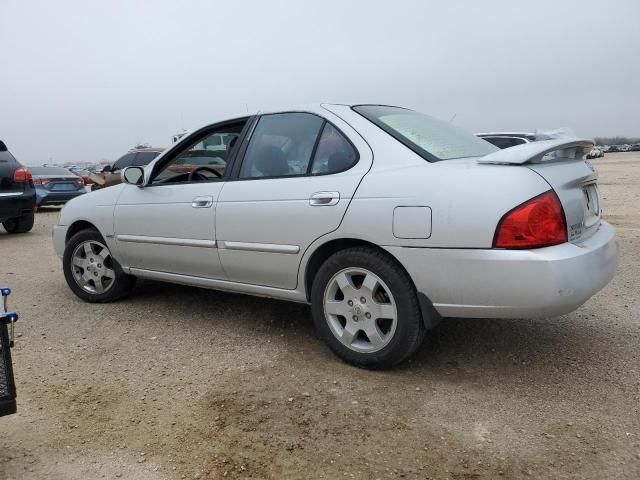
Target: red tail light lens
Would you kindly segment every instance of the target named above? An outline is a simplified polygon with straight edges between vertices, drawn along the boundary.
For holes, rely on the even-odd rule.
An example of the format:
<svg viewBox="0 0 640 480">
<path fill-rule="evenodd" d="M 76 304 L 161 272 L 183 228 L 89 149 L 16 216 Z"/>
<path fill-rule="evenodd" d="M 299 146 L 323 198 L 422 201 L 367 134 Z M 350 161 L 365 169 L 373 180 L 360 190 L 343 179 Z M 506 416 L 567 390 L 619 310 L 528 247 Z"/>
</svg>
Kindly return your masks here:
<svg viewBox="0 0 640 480">
<path fill-rule="evenodd" d="M 40 184 L 44 185 L 48 183 L 49 183 L 50 180 L 48 179 L 43 179 L 35 178 L 34 180 L 33 178 L 33 183 L 36 184 Z"/>
<path fill-rule="evenodd" d="M 84 186 L 85 184 L 84 179 L 80 177 L 76 179 L 75 182 L 78 186 Z"/>
<path fill-rule="evenodd" d="M 507 248 L 511 249 L 544 247 L 567 242 L 567 230 L 565 217 L 561 203 L 554 191 L 550 190 L 525 202 L 504 215 L 500 221 L 496 230 L 493 244 L 494 248 Z"/>
<path fill-rule="evenodd" d="M 13 182 L 26 182 L 30 180 L 32 180 L 32 175 L 28 168 L 24 167 L 19 167 L 14 170 L 13 175 Z"/>
</svg>

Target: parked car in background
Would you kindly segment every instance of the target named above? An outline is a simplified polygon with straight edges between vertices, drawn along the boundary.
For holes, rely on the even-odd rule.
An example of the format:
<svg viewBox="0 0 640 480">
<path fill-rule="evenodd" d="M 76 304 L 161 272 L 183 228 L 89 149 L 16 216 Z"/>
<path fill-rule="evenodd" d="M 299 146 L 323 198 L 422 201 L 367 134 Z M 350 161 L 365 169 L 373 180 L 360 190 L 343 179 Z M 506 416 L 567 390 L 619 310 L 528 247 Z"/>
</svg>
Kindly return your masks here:
<svg viewBox="0 0 640 480">
<path fill-rule="evenodd" d="M 475 135 L 485 140 L 502 149 L 533 142 L 544 140 L 548 140 L 554 138 L 553 134 L 545 133 L 511 132 L 494 132 L 490 133 L 478 133 Z M 598 146 L 594 146 L 586 156 L 587 159 L 599 158 L 604 156 L 604 150 Z"/>
<path fill-rule="evenodd" d="M 534 142 L 501 150 L 487 142 L 431 117 L 404 108 L 376 105 L 321 105 L 262 113 L 215 123 L 187 135 L 147 167 L 130 166 L 123 171 L 124 183 L 67 203 L 54 227 L 53 242 L 70 289 L 86 302 L 110 302 L 128 296 L 137 277 L 310 303 L 316 328 L 329 347 L 340 357 L 356 365 L 381 368 L 393 366 L 409 357 L 441 317 L 521 318 L 555 316 L 574 310 L 610 281 L 617 266 L 617 253 L 613 227 L 602 220 L 596 170 L 583 157 L 593 146 L 593 141 L 565 138 Z M 226 145 L 224 170 L 204 164 L 186 173 L 173 170 L 210 138 L 222 134 L 238 134 L 237 140 Z"/>
<path fill-rule="evenodd" d="M 0 140 L 0 221 L 8 233 L 25 233 L 32 229 L 34 222 L 34 214 L 36 207 L 36 194 L 32 179 L 32 175 L 29 169 L 20 164 L 10 152 L 4 143 Z"/>
<path fill-rule="evenodd" d="M 536 134 L 527 132 L 493 132 L 489 133 L 478 133 L 475 135 L 491 143 L 501 149 L 536 141 Z"/>
<path fill-rule="evenodd" d="M 604 152 L 601 147 L 596 146 L 595 145 L 587 155 L 586 158 L 589 159 L 599 158 L 604 157 Z"/>
<path fill-rule="evenodd" d="M 91 187 L 92 191 L 103 188 L 115 185 L 121 183 L 121 178 L 120 174 L 123 169 L 130 166 L 144 166 L 148 164 L 158 156 L 165 149 L 152 147 L 146 147 L 142 148 L 134 148 L 121 157 L 112 165 L 103 167 L 102 172 L 95 172 L 90 175 L 90 179 L 93 183 Z"/>
<path fill-rule="evenodd" d="M 631 145 L 631 151 L 640 151 L 640 143 L 636 143 Z"/>
<path fill-rule="evenodd" d="M 92 179 L 90 178 L 92 171 L 91 173 L 88 169 L 80 168 L 70 168 L 69 170 L 74 174 L 83 179 L 85 185 L 90 185 L 94 183 Z"/>
<path fill-rule="evenodd" d="M 33 183 L 35 187 L 38 207 L 50 205 L 61 205 L 74 198 L 86 193 L 83 179 L 65 168 L 59 167 L 32 167 Z"/>
</svg>

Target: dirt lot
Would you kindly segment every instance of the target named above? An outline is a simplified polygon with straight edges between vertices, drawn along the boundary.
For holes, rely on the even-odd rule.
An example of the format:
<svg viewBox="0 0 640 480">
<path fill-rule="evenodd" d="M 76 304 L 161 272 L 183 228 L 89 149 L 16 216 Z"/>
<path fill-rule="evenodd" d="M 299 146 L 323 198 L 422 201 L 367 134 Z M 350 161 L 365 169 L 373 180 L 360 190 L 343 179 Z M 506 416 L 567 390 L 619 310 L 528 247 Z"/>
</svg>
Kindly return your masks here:
<svg viewBox="0 0 640 480">
<path fill-rule="evenodd" d="M 94 305 L 81 302 L 67 288 L 51 244 L 51 228 L 58 216 L 55 208 L 39 214 L 34 232 L 18 237 L 0 232 L 0 281 L 14 288 L 10 304 L 22 314 L 14 357 L 19 394 L 19 414 L 0 419 L 0 479 L 63 479 L 112 478 L 148 479 L 199 478 L 515 478 L 640 478 L 640 154 L 612 154 L 598 161 L 606 218 L 617 227 L 621 262 L 615 281 L 577 311 L 559 318 L 516 321 L 445 319 L 413 360 L 392 372 L 369 372 L 340 363 L 316 337 L 307 306 L 141 281 L 131 299 L 116 304 Z"/>
</svg>

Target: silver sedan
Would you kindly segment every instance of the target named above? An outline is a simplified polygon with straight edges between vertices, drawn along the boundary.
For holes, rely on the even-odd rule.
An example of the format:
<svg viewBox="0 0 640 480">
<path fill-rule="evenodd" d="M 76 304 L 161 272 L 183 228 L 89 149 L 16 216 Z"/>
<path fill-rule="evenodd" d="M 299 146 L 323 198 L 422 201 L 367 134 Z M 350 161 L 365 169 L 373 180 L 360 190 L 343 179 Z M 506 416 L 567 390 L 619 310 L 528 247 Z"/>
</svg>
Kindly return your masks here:
<svg viewBox="0 0 640 480">
<path fill-rule="evenodd" d="M 515 318 L 560 315 L 574 310 L 610 281 L 616 269 L 617 253 L 613 228 L 601 219 L 602 206 L 597 184 L 597 170 L 583 158 L 594 145 L 591 140 L 569 139 L 540 141 L 500 150 L 482 139 L 423 114 L 403 108 L 377 105 L 320 104 L 217 121 L 183 138 L 146 167 L 129 167 L 122 172 L 123 183 L 68 202 L 54 228 L 54 242 L 68 285 L 75 294 L 88 302 L 109 302 L 128 296 L 137 277 L 310 303 L 316 328 L 329 347 L 341 358 L 358 366 L 388 368 L 408 358 L 442 316 Z"/>
</svg>

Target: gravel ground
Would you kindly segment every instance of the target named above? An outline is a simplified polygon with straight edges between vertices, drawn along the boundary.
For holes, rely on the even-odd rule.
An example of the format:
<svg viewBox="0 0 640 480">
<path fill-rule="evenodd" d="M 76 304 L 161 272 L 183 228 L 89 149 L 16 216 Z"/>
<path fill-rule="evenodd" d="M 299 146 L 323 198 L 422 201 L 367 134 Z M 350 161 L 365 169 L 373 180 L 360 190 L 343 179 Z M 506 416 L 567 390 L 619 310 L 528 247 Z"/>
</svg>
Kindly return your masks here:
<svg viewBox="0 0 640 480">
<path fill-rule="evenodd" d="M 67 288 L 51 244 L 50 230 L 57 217 L 57 209 L 39 213 L 33 233 L 15 237 L 0 231 L 0 281 L 14 288 L 10 304 L 22 314 L 14 356 L 20 413 L 0 419 L 0 479 L 66 479 L 107 478 L 149 479 L 240 478 L 573 478 L 640 478 L 640 214 L 640 154 L 611 154 L 595 162 L 599 168 L 606 218 L 617 227 L 621 261 L 617 276 L 610 285 L 574 313 L 559 318 L 510 321 L 448 319 L 440 324 L 415 358 L 394 371 L 374 372 L 356 369 L 338 361 L 316 337 L 307 306 L 159 283 L 140 282 L 131 298 L 115 304 L 93 305 L 81 302 Z"/>
</svg>

